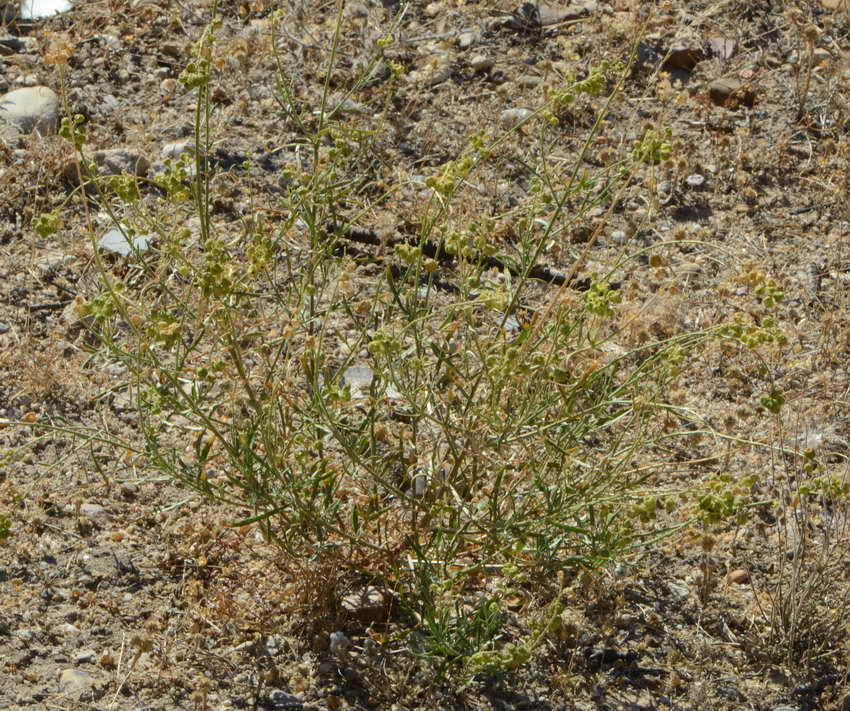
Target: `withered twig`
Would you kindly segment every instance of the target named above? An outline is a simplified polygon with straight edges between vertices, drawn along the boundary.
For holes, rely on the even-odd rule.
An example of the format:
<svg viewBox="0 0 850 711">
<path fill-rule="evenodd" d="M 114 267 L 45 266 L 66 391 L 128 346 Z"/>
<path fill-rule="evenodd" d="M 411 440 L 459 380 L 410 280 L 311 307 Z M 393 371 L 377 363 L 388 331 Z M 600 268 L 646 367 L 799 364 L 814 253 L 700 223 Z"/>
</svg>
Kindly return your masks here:
<svg viewBox="0 0 850 711">
<path fill-rule="evenodd" d="M 326 234 L 337 235 L 344 239 L 363 244 L 392 247 L 401 244 L 420 247 L 420 241 L 416 238 L 395 237 L 382 240 L 374 230 L 355 227 L 345 227 L 330 223 L 325 226 Z M 531 267 L 526 276 L 557 286 L 563 286 L 567 281 L 567 277 L 562 273 L 547 266 L 538 264 Z M 431 241 L 425 241 L 421 246 L 423 254 L 447 266 L 454 267 L 457 261 L 456 256 L 446 251 L 442 246 Z M 479 254 L 475 257 L 486 267 L 510 273 L 514 277 L 522 277 L 522 271 L 497 257 Z M 582 291 L 590 287 L 585 281 L 573 279 L 568 285 Z"/>
</svg>

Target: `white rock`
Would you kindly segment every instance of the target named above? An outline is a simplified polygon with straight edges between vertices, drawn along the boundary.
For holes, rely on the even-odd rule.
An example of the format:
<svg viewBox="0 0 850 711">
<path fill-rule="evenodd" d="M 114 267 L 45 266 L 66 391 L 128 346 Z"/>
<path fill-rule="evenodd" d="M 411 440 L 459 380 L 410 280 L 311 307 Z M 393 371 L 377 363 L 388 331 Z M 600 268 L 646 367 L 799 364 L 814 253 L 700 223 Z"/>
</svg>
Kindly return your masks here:
<svg viewBox="0 0 850 711">
<path fill-rule="evenodd" d="M 342 375 L 341 381 L 350 388 L 352 400 L 362 399 L 369 395 L 375 375 L 370 367 L 362 365 L 355 365 L 347 368 Z M 402 394 L 394 387 L 392 383 L 385 383 L 377 395 L 383 395 L 391 399 L 398 399 L 402 398 Z"/>
<path fill-rule="evenodd" d="M 459 49 L 464 50 L 468 49 L 478 42 L 478 33 L 472 30 L 468 30 L 461 33 L 458 37 L 457 41 Z"/>
<path fill-rule="evenodd" d="M 80 628 L 70 623 L 63 623 L 56 628 L 57 632 L 65 636 L 75 636 L 80 634 L 81 632 Z"/>
<path fill-rule="evenodd" d="M 533 113 L 530 109 L 515 108 L 503 111 L 500 116 L 500 122 L 503 127 L 507 129 L 512 128 L 518 124 L 527 120 Z"/>
<path fill-rule="evenodd" d="M 72 9 L 72 3 L 68 0 L 21 0 L 21 18 L 29 20 L 46 18 L 55 14 L 68 11 Z"/>
<path fill-rule="evenodd" d="M 141 252 L 147 251 L 152 237 L 146 235 L 141 235 L 134 238 L 132 244 L 128 240 L 126 235 L 117 229 L 113 229 L 105 233 L 98 243 L 98 248 L 124 256 L 130 255 L 135 249 Z"/>
<path fill-rule="evenodd" d="M 7 93 L 0 97 L 0 119 L 6 124 L 4 133 L 8 136 L 37 132 L 43 135 L 48 135 L 56 132 L 58 122 L 60 101 L 58 95 L 49 88 L 42 86 L 17 89 Z"/>
<path fill-rule="evenodd" d="M 195 155 L 196 143 L 194 139 L 185 139 L 165 144 L 161 150 L 161 156 L 165 159 L 179 159 L 182 154 Z"/>
</svg>

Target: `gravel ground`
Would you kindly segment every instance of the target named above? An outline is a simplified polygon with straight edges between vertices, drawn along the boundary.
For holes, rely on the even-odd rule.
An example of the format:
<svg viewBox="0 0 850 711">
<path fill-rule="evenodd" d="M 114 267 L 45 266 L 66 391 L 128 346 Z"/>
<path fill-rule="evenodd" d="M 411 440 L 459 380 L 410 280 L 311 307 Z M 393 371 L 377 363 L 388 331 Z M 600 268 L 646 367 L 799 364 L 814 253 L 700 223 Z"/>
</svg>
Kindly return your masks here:
<svg viewBox="0 0 850 711">
<path fill-rule="evenodd" d="M 149 468 L 143 458 L 110 442 L 139 442 L 138 420 L 121 365 L 100 359 L 76 304 L 98 290 L 94 246 L 113 225 L 81 194 L 72 146 L 54 132 L 66 111 L 86 117 L 87 145 L 103 173 L 132 173 L 152 180 L 192 135 L 195 104 L 177 81 L 212 14 L 205 0 L 78 0 L 71 11 L 38 22 L 10 20 L 0 41 L 0 93 L 40 87 L 38 119 L 6 131 L 0 147 L 0 513 L 9 533 L 0 548 L 0 708 L 103 709 L 744 709 L 847 709 L 847 497 L 806 508 L 794 497 L 748 521 L 667 539 L 637 558 L 568 581 L 566 631 L 521 668 L 461 685 L 438 678 L 426 662 L 410 653 L 409 622 L 373 602 L 351 598 L 364 584 L 330 569 L 292 563 L 253 530 L 231 528 L 234 511 L 205 501 Z M 329 85 L 339 96 L 372 64 L 370 76 L 338 108 L 348 125 L 380 133 L 370 160 L 350 167 L 376 184 L 410 181 L 395 203 L 371 209 L 364 227 L 388 235 L 415 218 L 428 178 L 461 153 L 470 135 L 506 127 L 529 116 L 567 74 L 581 77 L 604 61 L 626 62 L 637 45 L 634 69 L 584 160 L 592 167 L 652 129 L 669 141 L 673 156 L 626 193 L 615 210 L 592 213 L 545 256 L 549 270 L 585 277 L 627 251 L 658 245 L 653 254 L 619 269 L 621 344 L 626 347 L 744 316 L 765 327 L 762 288 L 771 277 L 784 296 L 774 315 L 788 339 L 755 355 L 745 349 L 706 348 L 678 386 L 677 403 L 714 434 L 670 450 L 669 486 L 696 486 L 720 475 L 755 476 L 754 499 L 792 490 L 803 477 L 802 452 L 810 447 L 822 470 L 844 481 L 848 422 L 848 203 L 850 22 L 839 2 L 600 2 L 515 5 L 508 1 L 347 2 L 340 16 L 335 2 L 221 2 L 213 99 L 214 223 L 226 232 L 252 214 L 274 222 L 286 165 L 299 164 L 295 128 L 281 108 L 273 43 L 297 107 L 321 106 L 330 43 L 341 16 L 338 58 Z M 538 140 L 533 124 L 516 132 L 464 198 L 466 215 L 493 215 L 508 232 L 511 209 L 528 198 L 530 187 L 521 161 Z M 559 118 L 552 153 L 574 160 L 604 100 L 580 100 Z M 775 388 L 785 393 L 785 417 L 781 428 L 760 399 Z M 57 232 L 42 237 L 32 220 L 54 210 L 62 217 Z M 391 28 L 394 40 L 375 64 L 376 42 Z M 372 279 L 377 269 L 365 264 L 355 278 Z M 160 196 L 151 187 L 142 198 L 155 205 Z M 105 257 L 120 272 L 124 257 Z M 272 36 L 274 10 L 284 18 Z M 785 625 L 780 611 L 799 614 Z"/>
</svg>

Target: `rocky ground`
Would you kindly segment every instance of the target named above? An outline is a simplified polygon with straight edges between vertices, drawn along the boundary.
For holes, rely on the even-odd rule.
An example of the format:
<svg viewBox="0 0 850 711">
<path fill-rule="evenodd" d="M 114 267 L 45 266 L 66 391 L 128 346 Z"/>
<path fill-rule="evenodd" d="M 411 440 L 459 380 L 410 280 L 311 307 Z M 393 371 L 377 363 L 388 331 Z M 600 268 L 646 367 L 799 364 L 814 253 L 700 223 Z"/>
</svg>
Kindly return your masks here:
<svg viewBox="0 0 850 711">
<path fill-rule="evenodd" d="M 428 664 L 412 655 L 401 628 L 356 580 L 334 579 L 334 571 L 297 568 L 253 532 L 227 527 L 234 513 L 181 489 L 117 442 L 138 443 L 137 418 L 121 367 L 98 358 L 77 305 L 97 292 L 96 249 L 117 269 L 127 251 L 106 214 L 82 194 L 72 145 L 57 133 L 62 116 L 84 116 L 87 148 L 103 175 L 128 173 L 153 181 L 193 136 L 194 98 L 178 81 L 212 15 L 208 0 L 78 0 L 71 11 L 42 20 L 22 20 L 7 10 L 0 44 L 2 133 L 0 171 L 0 532 L 0 708 L 105 709 L 469 709 L 849 709 L 847 494 L 804 505 L 806 465 L 844 481 L 848 430 L 848 309 L 850 16 L 839 0 L 706 2 L 612 0 L 573 5 L 456 0 L 336 3 L 259 0 L 219 2 L 213 118 L 216 223 L 226 229 L 252 213 L 273 221 L 286 166 L 300 161 L 276 81 L 282 71 L 300 108 L 320 103 L 336 24 L 342 22 L 332 89 L 340 92 L 367 69 L 371 77 L 339 106 L 353 125 L 382 131 L 370 170 L 376 183 L 413 178 L 409 204 L 370 213 L 372 229 L 391 229 L 411 216 L 427 189 L 424 180 L 460 154 L 471 135 L 509 127 L 531 114 L 566 75 L 582 77 L 605 61 L 634 66 L 585 159 L 598 166 L 650 130 L 669 142 L 670 156 L 629 190 L 613 211 L 597 210 L 546 256 L 551 269 L 565 271 L 582 255 L 581 276 L 613 262 L 619 253 L 664 243 L 653 255 L 621 269 L 623 342 L 627 346 L 740 318 L 767 334 L 766 294 L 783 292 L 769 313 L 788 339 L 759 351 L 706 349 L 675 395 L 709 435 L 670 456 L 682 463 L 670 484 L 755 476 L 754 497 L 781 494 L 778 509 L 742 523 L 667 540 L 640 556 L 590 576 L 570 588 L 568 634 L 540 649 L 529 665 L 462 686 L 437 679 Z M 499 217 L 527 198 L 529 187 L 518 158 L 537 140 L 532 124 L 516 132 L 502 160 L 467 199 L 466 211 Z M 559 116 L 561 134 L 548 149 L 573 159 L 603 103 L 596 97 Z M 781 427 L 763 397 L 781 391 L 786 405 Z M 57 214 L 57 229 L 40 231 L 39 215 Z M 382 61 L 371 62 L 388 30 Z"/>
</svg>

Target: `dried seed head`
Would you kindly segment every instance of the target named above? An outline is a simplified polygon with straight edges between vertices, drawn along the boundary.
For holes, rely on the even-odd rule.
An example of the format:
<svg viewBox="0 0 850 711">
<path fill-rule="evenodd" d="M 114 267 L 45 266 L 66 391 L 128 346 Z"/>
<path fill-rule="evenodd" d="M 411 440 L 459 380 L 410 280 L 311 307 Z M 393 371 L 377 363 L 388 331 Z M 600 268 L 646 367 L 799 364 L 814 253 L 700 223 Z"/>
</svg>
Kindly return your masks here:
<svg viewBox="0 0 850 711">
<path fill-rule="evenodd" d="M 806 25 L 803 31 L 804 38 L 808 44 L 813 45 L 816 43 L 820 35 L 820 30 L 817 26 L 812 23 Z"/>
</svg>

